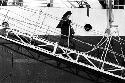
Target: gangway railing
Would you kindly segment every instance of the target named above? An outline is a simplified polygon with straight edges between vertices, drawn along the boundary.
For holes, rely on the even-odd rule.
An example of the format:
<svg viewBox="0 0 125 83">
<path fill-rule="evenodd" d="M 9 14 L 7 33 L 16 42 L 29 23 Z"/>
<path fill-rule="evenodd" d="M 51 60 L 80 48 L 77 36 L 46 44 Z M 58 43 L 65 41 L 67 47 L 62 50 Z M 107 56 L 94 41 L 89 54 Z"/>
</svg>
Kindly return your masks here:
<svg viewBox="0 0 125 83">
<path fill-rule="evenodd" d="M 115 77 L 120 79 L 125 80 L 124 74 L 125 68 L 125 67 L 122 66 L 118 64 L 116 64 L 110 61 L 105 60 L 95 57 L 91 55 L 87 52 L 83 52 L 73 49 L 71 49 L 66 47 L 60 46 L 58 42 L 54 42 L 38 36 L 40 35 L 36 33 L 45 33 L 41 31 L 40 26 L 39 26 L 36 21 L 34 24 L 32 24 L 35 28 L 30 28 L 33 27 L 29 25 L 31 25 L 32 20 L 26 19 L 26 17 L 24 22 L 23 23 L 24 17 L 22 15 L 21 19 L 23 17 L 23 20 L 22 20 L 9 16 L 9 14 L 11 11 L 5 8 L 2 8 L 0 11 L 2 10 L 6 10 L 9 12 L 5 13 L 1 13 L 0 16 L 4 17 L 4 22 L 5 20 L 9 22 L 10 22 L 9 25 L 13 26 L 15 28 L 11 28 L 7 29 L 7 35 L 5 35 L 1 34 L 0 37 L 6 40 L 16 43 L 20 45 L 25 46 L 38 51 L 42 52 L 51 56 L 56 57 L 63 60 L 68 61 L 68 62 L 76 64 L 80 66 L 86 67 L 93 70 L 103 73 L 107 75 Z M 94 50 L 98 48 L 102 48 L 104 50 L 109 50 L 109 52 L 115 55 L 116 53 L 112 50 L 104 48 L 101 45 L 99 46 L 94 45 L 87 43 L 86 44 L 94 46 L 95 49 L 92 50 Z M 22 28 L 25 24 L 27 20 L 29 21 L 28 25 L 25 27 L 29 28 L 28 29 L 26 29 Z M 22 26 L 17 26 L 16 23 L 17 23 L 20 22 Z M 121 54 L 117 53 L 117 55 L 120 56 L 124 56 L 124 54 Z M 25 9 L 27 8 L 22 8 L 21 6 L 21 9 Z M 46 26 L 43 24 L 44 26 L 42 26 L 43 28 Z M 35 44 L 31 42 L 35 41 Z M 74 38 L 75 40 L 79 41 L 78 40 Z M 14 20 L 15 22 L 15 24 L 12 24 L 14 23 Z M 31 29 L 34 30 L 32 32 Z M 78 42 L 82 42 L 83 45 L 83 42 L 81 41 Z M 102 65 L 104 66 L 99 66 Z M 19 8 L 20 10 L 20 7 Z M 59 35 L 59 32 L 58 33 Z"/>
</svg>

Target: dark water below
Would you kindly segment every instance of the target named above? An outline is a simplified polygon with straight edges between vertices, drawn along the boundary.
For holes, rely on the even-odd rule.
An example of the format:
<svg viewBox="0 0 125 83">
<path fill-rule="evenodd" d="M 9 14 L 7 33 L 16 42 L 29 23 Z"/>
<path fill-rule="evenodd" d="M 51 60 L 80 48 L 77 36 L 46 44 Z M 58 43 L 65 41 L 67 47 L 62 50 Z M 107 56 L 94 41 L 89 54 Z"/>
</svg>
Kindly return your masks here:
<svg viewBox="0 0 125 83">
<path fill-rule="evenodd" d="M 0 56 L 0 83 L 93 83 L 89 81 L 89 80 L 81 78 L 66 72 L 62 70 L 57 69 L 47 65 L 48 64 L 44 64 L 39 62 L 33 61 L 29 63 L 28 62 L 19 62 L 21 61 L 14 62 L 14 65 L 12 69 L 11 59 L 9 62 L 7 59 Z M 21 60 L 23 61 L 23 59 Z"/>
</svg>

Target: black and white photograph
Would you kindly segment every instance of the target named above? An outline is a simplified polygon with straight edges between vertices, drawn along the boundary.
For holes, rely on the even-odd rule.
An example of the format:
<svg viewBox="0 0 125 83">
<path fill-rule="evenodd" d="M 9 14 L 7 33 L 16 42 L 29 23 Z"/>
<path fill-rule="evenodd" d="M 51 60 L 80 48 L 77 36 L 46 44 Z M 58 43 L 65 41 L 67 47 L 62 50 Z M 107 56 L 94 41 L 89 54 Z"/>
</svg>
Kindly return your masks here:
<svg viewBox="0 0 125 83">
<path fill-rule="evenodd" d="M 0 83 L 125 83 L 125 0 L 0 0 Z"/>
</svg>

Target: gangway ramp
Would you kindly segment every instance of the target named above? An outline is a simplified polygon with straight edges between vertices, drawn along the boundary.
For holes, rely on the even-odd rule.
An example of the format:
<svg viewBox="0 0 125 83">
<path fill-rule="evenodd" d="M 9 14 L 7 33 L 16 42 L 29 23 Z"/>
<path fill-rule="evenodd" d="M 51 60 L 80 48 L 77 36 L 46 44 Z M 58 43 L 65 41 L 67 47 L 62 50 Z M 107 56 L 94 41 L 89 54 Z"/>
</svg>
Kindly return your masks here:
<svg viewBox="0 0 125 83">
<path fill-rule="evenodd" d="M 82 45 L 83 44 L 90 46 L 92 49 L 89 51 L 83 52 L 76 49 L 72 49 L 65 47 L 59 45 L 58 40 L 57 42 L 58 37 L 52 37 L 52 39 L 47 38 L 47 37 L 50 33 L 54 35 L 60 35 L 60 31 L 59 30 L 55 28 L 58 23 L 60 19 L 60 18 L 51 15 L 46 13 L 45 11 L 39 10 L 35 10 L 30 8 L 24 7 L 15 7 L 20 10 L 16 10 L 18 11 L 23 11 L 22 14 L 21 14 L 15 10 L 9 9 L 5 7 L 1 7 L 0 11 L 1 23 L 6 21 L 7 22 L 9 23 L 9 29 L 3 33 L 0 34 L 0 37 L 4 39 L 20 45 L 26 47 L 36 50 L 39 52 L 46 54 L 45 56 L 55 57 L 56 61 L 58 58 L 59 60 L 60 61 L 64 63 L 70 63 L 76 66 L 80 66 L 80 68 L 87 68 L 90 70 L 100 73 L 105 74 L 103 75 L 105 78 L 105 75 L 111 77 L 116 78 L 121 80 L 125 80 L 125 78 L 123 74 L 125 70 L 125 67 L 121 65 L 121 64 L 118 59 L 119 59 L 125 55 L 116 52 L 109 48 L 110 49 L 104 48 L 106 43 L 107 46 L 108 44 L 108 40 L 107 42 L 104 35 L 102 39 L 99 43 L 98 44 L 100 45 L 93 45 L 93 44 L 78 40 L 79 39 L 74 38 L 74 40 L 78 42 Z M 97 50 L 97 49 L 101 49 L 102 57 L 96 57 L 91 54 Z M 106 59 L 101 59 L 108 57 L 103 55 L 108 55 L 106 52 L 105 54 L 105 50 L 108 50 L 109 53 L 112 57 L 115 57 L 115 60 L 113 61 L 112 62 L 109 58 L 105 60 Z M 77 74 L 79 74 L 79 70 L 81 69 L 79 69 L 74 72 Z M 73 23 L 73 26 L 75 26 L 79 24 Z M 48 23 L 48 24 L 45 22 L 41 22 L 43 21 L 47 21 Z M 116 38 L 114 39 L 118 41 L 118 39 Z M 50 19 L 49 22 L 46 20 Z M 84 27 L 82 26 L 78 25 L 80 26 L 78 27 Z M 103 39 L 105 41 L 102 42 Z M 37 60 L 39 61 L 39 57 Z M 2 27 L 1 30 L 3 30 Z M 36 14 L 36 18 L 35 16 Z"/>
</svg>

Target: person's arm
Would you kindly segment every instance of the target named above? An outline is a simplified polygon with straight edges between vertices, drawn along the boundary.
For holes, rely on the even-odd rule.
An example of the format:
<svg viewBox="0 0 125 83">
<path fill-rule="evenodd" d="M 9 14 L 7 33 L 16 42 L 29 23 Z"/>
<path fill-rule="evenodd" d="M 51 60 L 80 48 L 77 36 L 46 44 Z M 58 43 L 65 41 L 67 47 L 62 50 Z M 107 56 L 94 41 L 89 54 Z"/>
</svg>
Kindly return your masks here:
<svg viewBox="0 0 125 83">
<path fill-rule="evenodd" d="M 60 20 L 60 21 L 56 28 L 62 28 L 63 26 L 62 27 L 63 23 L 63 20 Z"/>
</svg>

